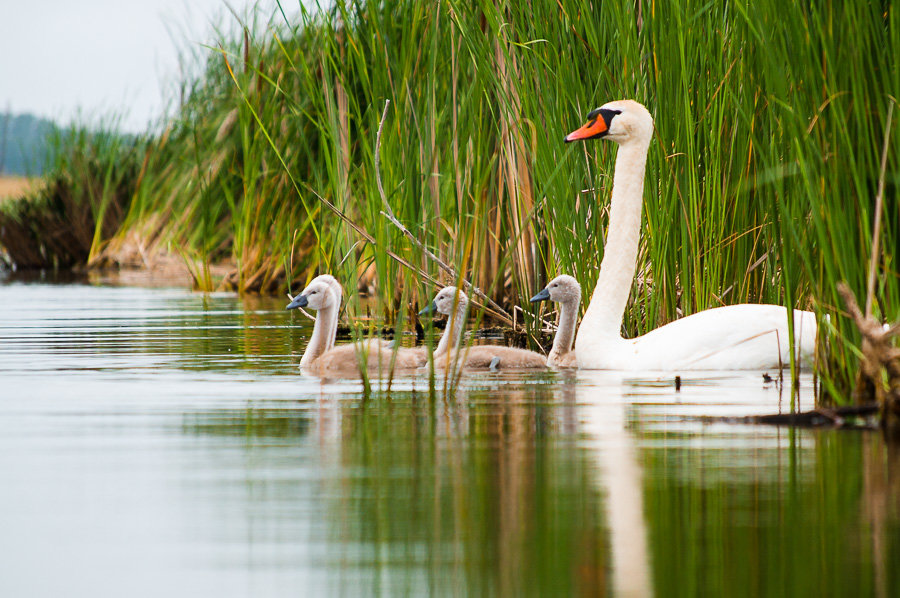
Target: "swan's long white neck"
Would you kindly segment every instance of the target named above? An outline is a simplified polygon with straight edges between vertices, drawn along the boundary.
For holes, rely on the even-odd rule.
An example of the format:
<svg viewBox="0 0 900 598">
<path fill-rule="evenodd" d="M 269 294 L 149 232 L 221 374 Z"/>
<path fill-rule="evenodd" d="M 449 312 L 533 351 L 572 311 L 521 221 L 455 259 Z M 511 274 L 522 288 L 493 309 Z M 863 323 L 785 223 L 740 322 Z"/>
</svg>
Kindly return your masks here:
<svg viewBox="0 0 900 598">
<path fill-rule="evenodd" d="M 338 311 L 338 305 L 332 305 L 318 309 L 312 335 L 300 362 L 301 367 L 306 366 L 311 366 L 321 355 L 334 346 L 337 325 Z"/>
<path fill-rule="evenodd" d="M 572 348 L 572 344 L 574 339 L 579 301 L 579 297 L 575 297 L 560 303 L 560 313 L 557 330 L 550 353 L 550 357 L 560 357 L 570 352 Z"/>
<path fill-rule="evenodd" d="M 646 138 L 635 137 L 620 145 L 616 159 L 607 238 L 597 283 L 576 340 L 576 352 L 580 352 L 598 343 L 621 339 L 621 329 L 624 312 L 634 277 L 639 246 L 643 189 L 647 155 L 651 136 L 647 134 Z"/>
</svg>

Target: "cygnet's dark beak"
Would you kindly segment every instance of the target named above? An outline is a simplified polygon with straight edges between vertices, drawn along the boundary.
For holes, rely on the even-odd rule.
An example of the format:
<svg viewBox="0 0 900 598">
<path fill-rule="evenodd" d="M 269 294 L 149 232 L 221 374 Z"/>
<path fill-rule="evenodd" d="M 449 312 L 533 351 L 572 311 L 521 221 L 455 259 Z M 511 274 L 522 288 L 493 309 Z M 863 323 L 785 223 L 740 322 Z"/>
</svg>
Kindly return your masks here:
<svg viewBox="0 0 900 598">
<path fill-rule="evenodd" d="M 545 288 L 529 300 L 533 303 L 550 299 L 550 293 L 548 288 Z"/>
<path fill-rule="evenodd" d="M 434 314 L 437 310 L 436 304 L 433 300 L 429 305 L 418 312 L 418 316 L 425 316 Z"/>
<path fill-rule="evenodd" d="M 289 310 L 307 306 L 308 302 L 307 297 L 303 295 L 297 295 L 293 300 L 293 301 L 285 308 Z"/>
</svg>

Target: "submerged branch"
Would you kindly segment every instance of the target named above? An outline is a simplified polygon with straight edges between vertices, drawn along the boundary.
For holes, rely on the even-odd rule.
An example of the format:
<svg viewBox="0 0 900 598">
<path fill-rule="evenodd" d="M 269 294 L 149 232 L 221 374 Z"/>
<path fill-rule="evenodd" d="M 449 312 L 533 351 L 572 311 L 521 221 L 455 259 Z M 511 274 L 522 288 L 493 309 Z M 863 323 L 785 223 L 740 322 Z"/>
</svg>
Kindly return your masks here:
<svg viewBox="0 0 900 598">
<path fill-rule="evenodd" d="M 900 349 L 893 346 L 893 339 L 900 330 L 900 323 L 896 323 L 892 326 L 883 325 L 870 315 L 864 315 L 849 287 L 841 281 L 836 288 L 843 299 L 850 316 L 863 336 L 861 347 L 862 355 L 861 367 L 857 381 L 857 394 L 864 400 L 875 400 L 881 405 L 883 425 L 892 430 L 900 431 Z M 883 383 L 882 371 L 887 374 L 887 389 Z"/>
</svg>

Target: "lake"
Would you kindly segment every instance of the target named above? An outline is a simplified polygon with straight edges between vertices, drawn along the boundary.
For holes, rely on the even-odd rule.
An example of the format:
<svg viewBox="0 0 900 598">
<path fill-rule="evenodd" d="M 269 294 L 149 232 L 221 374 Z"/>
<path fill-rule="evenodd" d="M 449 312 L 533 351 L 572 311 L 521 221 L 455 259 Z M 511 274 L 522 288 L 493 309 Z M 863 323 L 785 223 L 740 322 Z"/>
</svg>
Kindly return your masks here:
<svg viewBox="0 0 900 598">
<path fill-rule="evenodd" d="M 796 429 L 700 421 L 696 416 L 773 413 L 790 409 L 790 396 L 755 373 L 690 373 L 677 392 L 671 377 L 600 372 L 486 373 L 465 377 L 454 393 L 420 375 L 386 384 L 376 380 L 368 397 L 357 380 L 324 382 L 301 374 L 297 365 L 312 326 L 301 314 L 283 310 L 287 300 L 193 293 L 182 288 L 141 288 L 80 281 L 37 280 L 0 282 L 0 552 L 0 596 L 571 596 L 798 596 L 809 595 L 898 596 L 900 587 L 900 451 L 875 432 Z M 812 408 L 812 380 L 806 376 L 800 396 L 800 408 Z"/>
</svg>

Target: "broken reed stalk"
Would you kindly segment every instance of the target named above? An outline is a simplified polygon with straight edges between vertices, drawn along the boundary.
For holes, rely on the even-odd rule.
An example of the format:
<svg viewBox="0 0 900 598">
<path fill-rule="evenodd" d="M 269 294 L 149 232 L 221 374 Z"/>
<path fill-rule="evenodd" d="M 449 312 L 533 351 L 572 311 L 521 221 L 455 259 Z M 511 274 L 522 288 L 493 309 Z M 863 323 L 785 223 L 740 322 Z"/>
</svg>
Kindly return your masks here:
<svg viewBox="0 0 900 598">
<path fill-rule="evenodd" d="M 385 209 L 381 213 L 393 224 L 417 247 L 431 260 L 451 276 L 452 280 L 458 280 L 466 289 L 486 303 L 493 315 L 508 325 L 515 327 L 513 319 L 504 309 L 467 280 L 459 275 L 454 269 L 425 247 L 395 216 L 386 198 L 380 174 L 380 157 L 381 137 L 389 106 L 391 101 L 386 99 L 384 110 L 377 130 L 374 157 L 375 175 L 377 187 Z"/>
<path fill-rule="evenodd" d="M 857 399 L 866 402 L 876 400 L 881 407 L 883 424 L 887 430 L 900 434 L 900 349 L 893 346 L 892 338 L 900 334 L 900 321 L 889 327 L 883 325 L 871 316 L 864 315 L 848 285 L 839 281 L 837 288 L 852 319 L 861 333 L 863 338 L 861 346 L 862 358 L 860 370 L 857 381 Z M 882 371 L 887 373 L 887 388 L 882 382 Z"/>
<path fill-rule="evenodd" d="M 891 100 L 886 121 L 884 139 L 882 150 L 878 188 L 876 196 L 875 214 L 872 233 L 873 237 L 867 284 L 867 292 L 865 310 L 865 317 L 871 316 L 871 310 L 874 292 L 875 277 L 880 247 L 880 232 L 882 215 L 887 155 L 894 104 Z"/>
</svg>

